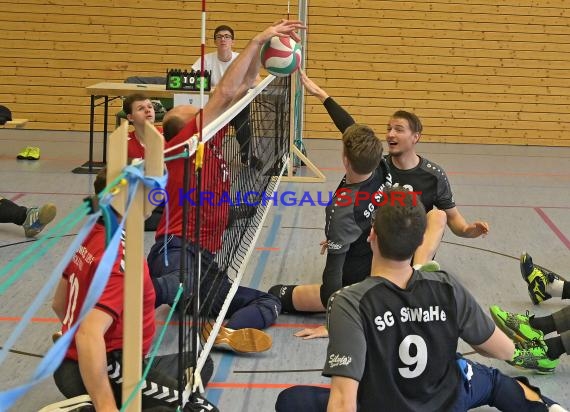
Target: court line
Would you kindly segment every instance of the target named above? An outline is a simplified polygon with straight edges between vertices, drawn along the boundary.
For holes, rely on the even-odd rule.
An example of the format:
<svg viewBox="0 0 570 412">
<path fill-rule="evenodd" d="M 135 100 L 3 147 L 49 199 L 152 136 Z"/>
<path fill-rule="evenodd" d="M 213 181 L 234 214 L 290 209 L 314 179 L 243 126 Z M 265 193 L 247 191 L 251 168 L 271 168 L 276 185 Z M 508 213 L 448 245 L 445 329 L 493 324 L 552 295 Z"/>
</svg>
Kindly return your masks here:
<svg viewBox="0 0 570 412">
<path fill-rule="evenodd" d="M 547 215 L 541 208 L 534 208 L 534 209 L 546 224 L 554 233 L 566 247 L 570 250 L 570 241 Z"/>
<path fill-rule="evenodd" d="M 450 171 L 446 171 L 446 175 L 465 176 L 509 176 L 532 177 L 559 177 L 570 178 L 570 174 L 566 173 L 541 173 L 519 172 L 509 172 L 505 171 L 491 172 L 474 171 L 472 172 Z M 323 171 L 340 172 L 344 172 L 346 169 L 339 167 L 321 167 L 320 170 Z"/>
<path fill-rule="evenodd" d="M 221 358 L 214 377 L 215 381 L 221 384 L 227 380 L 230 374 L 235 354 L 222 354 Z M 259 285 L 270 255 L 269 251 L 262 251 L 256 265 L 249 287 L 256 289 Z M 282 218 L 281 214 L 277 212 L 269 229 L 268 235 L 264 242 L 265 247 L 269 247 L 275 243 L 275 242 Z M 208 400 L 215 405 L 218 405 L 223 391 L 224 386 L 219 386 L 217 387 L 208 385 L 206 392 Z"/>
<path fill-rule="evenodd" d="M 17 200 L 25 196 L 25 194 L 21 192 L 17 192 L 17 194 L 9 199 L 11 201 L 15 203 Z"/>
<path fill-rule="evenodd" d="M 213 389 L 217 391 L 221 391 L 223 389 L 285 389 L 294 386 L 299 385 L 299 383 L 246 383 L 224 382 L 212 381 L 208 383 L 208 389 Z M 330 384 L 308 384 L 308 385 L 321 387 L 326 388 L 330 388 Z M 210 402 L 215 404 L 212 399 L 212 397 L 207 397 Z"/>
<path fill-rule="evenodd" d="M 317 327 L 322 325 L 322 323 L 275 323 L 269 328 L 281 328 L 285 329 L 290 328 L 292 329 L 297 328 L 310 328 Z M 52 317 L 46 318 L 40 317 L 36 317 L 31 319 L 30 323 L 42 324 L 43 323 L 60 323 L 59 319 Z M 0 323 L 16 323 L 20 321 L 22 317 L 12 316 L 0 316 Z M 168 326 L 179 326 L 179 321 L 171 321 Z M 161 320 L 156 320 L 156 325 L 163 325 L 166 323 Z M 192 322 L 186 322 L 190 325 Z"/>
</svg>

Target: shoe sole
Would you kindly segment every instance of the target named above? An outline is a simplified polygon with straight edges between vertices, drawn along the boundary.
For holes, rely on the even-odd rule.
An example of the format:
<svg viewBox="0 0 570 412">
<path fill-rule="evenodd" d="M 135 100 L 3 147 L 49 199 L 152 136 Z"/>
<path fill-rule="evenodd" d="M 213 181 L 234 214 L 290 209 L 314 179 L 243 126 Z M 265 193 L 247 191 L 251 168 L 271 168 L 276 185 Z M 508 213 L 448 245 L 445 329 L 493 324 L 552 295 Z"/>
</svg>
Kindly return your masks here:
<svg viewBox="0 0 570 412">
<path fill-rule="evenodd" d="M 526 371 L 533 371 L 538 374 L 543 375 L 550 375 L 555 373 L 555 369 L 548 369 L 537 367 L 539 368 L 525 368 L 525 367 L 513 364 L 509 364 L 512 366 L 518 369 Z"/>
<path fill-rule="evenodd" d="M 491 316 L 495 323 L 497 327 L 505 333 L 511 340 L 516 341 L 520 343 L 524 343 L 528 341 L 528 340 L 521 336 L 515 331 L 510 328 L 504 323 L 503 319 L 498 316 L 494 313 L 490 311 Z"/>
<path fill-rule="evenodd" d="M 222 348 L 227 349 L 240 353 L 254 353 L 268 351 L 272 346 L 272 340 L 271 336 L 261 330 L 250 328 L 240 329 L 229 332 L 223 327 L 218 333 L 215 340 L 214 345 Z M 209 324 L 204 327 L 203 334 L 205 338 L 209 336 L 213 327 Z"/>
</svg>

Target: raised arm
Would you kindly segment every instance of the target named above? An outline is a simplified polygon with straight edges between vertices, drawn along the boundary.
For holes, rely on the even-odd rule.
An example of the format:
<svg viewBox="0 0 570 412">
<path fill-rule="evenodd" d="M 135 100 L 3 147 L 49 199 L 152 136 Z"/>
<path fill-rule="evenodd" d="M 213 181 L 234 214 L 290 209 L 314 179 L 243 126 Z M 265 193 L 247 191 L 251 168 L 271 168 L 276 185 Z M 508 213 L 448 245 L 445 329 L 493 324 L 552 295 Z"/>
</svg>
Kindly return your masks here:
<svg viewBox="0 0 570 412">
<path fill-rule="evenodd" d="M 295 31 L 304 27 L 301 21 L 291 20 L 281 20 L 281 21 L 267 28 L 252 39 L 228 68 L 221 80 L 212 94 L 207 104 L 204 109 L 203 117 L 205 126 L 225 111 L 231 104 L 235 100 L 241 98 L 254 82 L 258 75 L 260 65 L 259 52 L 264 43 L 274 36 L 285 37 L 291 36 L 295 41 L 301 41 Z"/>
</svg>

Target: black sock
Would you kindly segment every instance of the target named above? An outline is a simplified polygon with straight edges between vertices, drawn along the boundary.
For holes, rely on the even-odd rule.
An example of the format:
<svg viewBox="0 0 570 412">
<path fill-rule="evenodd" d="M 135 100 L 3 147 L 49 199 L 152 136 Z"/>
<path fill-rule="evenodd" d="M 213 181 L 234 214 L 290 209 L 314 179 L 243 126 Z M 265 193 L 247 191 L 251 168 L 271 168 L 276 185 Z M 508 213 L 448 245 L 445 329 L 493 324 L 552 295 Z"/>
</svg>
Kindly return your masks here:
<svg viewBox="0 0 570 412">
<path fill-rule="evenodd" d="M 538 318 L 534 316 L 530 317 L 529 322 L 530 326 L 535 329 L 542 331 L 545 335 L 554 331 L 556 331 L 556 327 L 552 315 L 547 316 Z"/>
<path fill-rule="evenodd" d="M 564 281 L 564 283 L 562 295 L 562 299 L 570 299 L 570 282 L 566 281 Z"/>
<path fill-rule="evenodd" d="M 4 198 L 0 198 L 0 207 L 1 211 L 0 216 L 0 223 L 13 223 L 20 226 L 24 223 L 27 216 L 27 208 L 23 206 L 20 206 L 9 200 Z"/>
<path fill-rule="evenodd" d="M 562 340 L 560 336 L 555 337 L 551 338 L 545 340 L 545 344 L 547 345 L 547 354 L 548 358 L 553 360 L 559 358 L 562 354 L 566 353 Z"/>
<path fill-rule="evenodd" d="M 282 313 L 293 313 L 297 312 L 293 304 L 292 298 L 293 290 L 298 285 L 275 285 L 270 288 L 268 292 L 273 295 L 280 299 L 282 306 Z"/>
</svg>

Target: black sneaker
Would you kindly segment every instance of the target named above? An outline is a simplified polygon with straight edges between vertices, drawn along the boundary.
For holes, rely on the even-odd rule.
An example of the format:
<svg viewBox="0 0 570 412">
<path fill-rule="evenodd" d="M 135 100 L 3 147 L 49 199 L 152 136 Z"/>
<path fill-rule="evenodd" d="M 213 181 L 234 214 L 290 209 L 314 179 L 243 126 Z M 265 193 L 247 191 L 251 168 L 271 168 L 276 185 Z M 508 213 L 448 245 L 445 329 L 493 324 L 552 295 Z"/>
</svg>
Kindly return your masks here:
<svg viewBox="0 0 570 412">
<path fill-rule="evenodd" d="M 184 407 L 184 412 L 219 412 L 219 409 L 199 393 L 193 393 Z"/>
<path fill-rule="evenodd" d="M 520 268 L 522 277 L 528 285 L 529 296 L 534 304 L 539 304 L 544 301 L 550 299 L 552 296 L 546 292 L 546 286 L 556 280 L 564 281 L 565 279 L 558 275 L 540 266 L 534 264 L 531 256 L 525 252 L 520 256 Z"/>
</svg>

